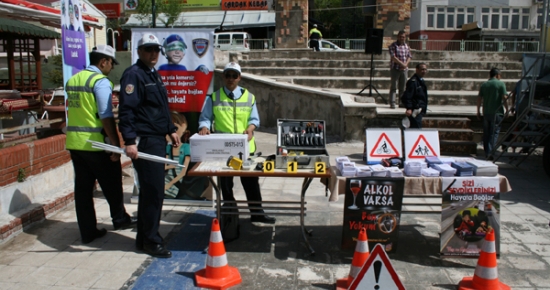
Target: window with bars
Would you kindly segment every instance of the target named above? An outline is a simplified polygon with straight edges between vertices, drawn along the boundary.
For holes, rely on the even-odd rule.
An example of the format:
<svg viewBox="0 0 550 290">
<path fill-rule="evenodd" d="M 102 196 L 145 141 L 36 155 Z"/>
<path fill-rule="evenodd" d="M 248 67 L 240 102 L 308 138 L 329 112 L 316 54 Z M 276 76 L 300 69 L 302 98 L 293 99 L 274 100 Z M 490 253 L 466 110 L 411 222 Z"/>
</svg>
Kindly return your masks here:
<svg viewBox="0 0 550 290">
<path fill-rule="evenodd" d="M 427 28 L 442 29 L 456 29 L 467 23 L 473 22 L 475 17 L 475 7 L 447 7 L 427 6 Z"/>
</svg>

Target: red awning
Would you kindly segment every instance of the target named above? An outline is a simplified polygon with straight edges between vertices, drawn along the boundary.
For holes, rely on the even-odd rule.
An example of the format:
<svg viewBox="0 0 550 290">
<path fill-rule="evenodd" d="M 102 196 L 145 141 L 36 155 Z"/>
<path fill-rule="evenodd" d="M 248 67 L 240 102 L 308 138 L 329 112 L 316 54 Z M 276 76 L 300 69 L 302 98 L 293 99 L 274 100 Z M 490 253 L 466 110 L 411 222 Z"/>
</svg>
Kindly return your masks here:
<svg viewBox="0 0 550 290">
<path fill-rule="evenodd" d="M 9 12 L 4 16 L 25 21 L 38 21 L 45 25 L 56 27 L 60 27 L 61 16 L 60 18 L 61 11 L 58 9 L 23 0 L 0 0 L 0 11 L 4 11 Z M 99 23 L 98 19 L 87 15 L 82 16 L 84 24 L 98 28 L 102 28 L 104 26 Z"/>
</svg>

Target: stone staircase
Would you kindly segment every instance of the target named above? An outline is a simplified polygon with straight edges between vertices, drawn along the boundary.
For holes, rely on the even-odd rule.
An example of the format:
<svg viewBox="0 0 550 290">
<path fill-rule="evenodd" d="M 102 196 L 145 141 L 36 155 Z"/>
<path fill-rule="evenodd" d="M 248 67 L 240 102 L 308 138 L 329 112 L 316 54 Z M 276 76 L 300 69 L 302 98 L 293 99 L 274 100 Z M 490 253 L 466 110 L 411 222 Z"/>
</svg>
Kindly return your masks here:
<svg viewBox="0 0 550 290">
<path fill-rule="evenodd" d="M 475 119 L 475 110 L 479 86 L 489 78 L 489 69 L 496 67 L 502 70 L 502 80 L 510 91 L 514 88 L 515 84 L 521 77 L 522 66 L 520 53 L 442 52 L 413 51 L 409 72 L 409 77 L 414 74 L 416 64 L 423 62 L 428 65 L 428 73 L 425 78 L 428 87 L 429 105 L 450 106 L 464 107 L 464 115 L 451 115 L 429 111 L 423 122 L 424 128 L 438 128 L 442 154 L 453 155 L 475 154 L 477 141 L 482 130 L 481 122 Z M 268 52 L 252 52 L 243 54 L 243 59 L 239 61 L 244 72 L 274 79 L 280 82 L 285 82 L 335 92 L 356 94 L 368 85 L 371 71 L 371 56 L 358 52 L 322 52 L 273 50 Z M 360 96 L 371 96 L 366 100 L 384 107 L 384 99 L 388 100 L 390 81 L 389 55 L 386 49 L 383 54 L 374 56 L 372 84 L 384 98 L 378 97 L 373 89 L 370 95 L 368 89 L 362 92 Z M 380 113 L 369 125 L 395 127 L 403 115 L 403 111 L 399 109 L 389 112 Z"/>
<path fill-rule="evenodd" d="M 477 153 L 477 144 L 474 140 L 474 132 L 471 128 L 471 122 L 469 118 L 461 117 L 425 117 L 423 120 L 423 128 L 437 128 L 438 130 L 440 142 L 440 150 L 442 154 L 455 156 L 474 155 Z"/>
<path fill-rule="evenodd" d="M 370 55 L 356 52 L 321 52 L 317 53 L 300 51 L 272 51 L 270 52 L 249 52 L 240 62 L 244 72 L 263 76 L 290 83 L 348 93 L 355 94 L 369 84 L 370 70 Z M 414 66 L 422 61 L 428 65 L 428 73 L 425 78 L 430 98 L 430 105 L 476 105 L 477 93 L 480 85 L 488 79 L 489 70 L 493 67 L 499 67 L 502 72 L 502 80 L 506 85 L 508 90 L 512 90 L 515 84 L 521 77 L 521 53 L 487 53 L 413 52 L 413 59 L 410 66 L 409 77 L 414 74 Z M 373 84 L 386 100 L 389 93 L 390 81 L 389 57 L 386 50 L 382 55 L 375 55 L 373 63 Z M 382 98 L 377 98 L 375 103 L 383 103 Z M 369 91 L 364 91 L 361 95 L 366 95 Z"/>
</svg>

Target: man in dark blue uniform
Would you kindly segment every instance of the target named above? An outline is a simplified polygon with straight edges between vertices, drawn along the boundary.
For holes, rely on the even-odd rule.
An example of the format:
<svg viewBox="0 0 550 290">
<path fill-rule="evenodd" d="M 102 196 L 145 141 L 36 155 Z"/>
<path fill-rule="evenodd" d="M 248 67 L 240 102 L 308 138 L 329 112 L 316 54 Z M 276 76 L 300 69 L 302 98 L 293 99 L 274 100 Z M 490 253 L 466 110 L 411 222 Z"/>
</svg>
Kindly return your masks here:
<svg viewBox="0 0 550 290">
<path fill-rule="evenodd" d="M 410 128 L 415 128 L 422 129 L 422 117 L 427 113 L 428 97 L 427 88 L 423 78 L 427 72 L 427 65 L 424 63 L 419 63 L 416 67 L 416 73 L 406 82 L 406 89 L 401 98 L 401 100 L 406 109 L 405 113 L 410 122 Z"/>
<path fill-rule="evenodd" d="M 165 247 L 163 239 L 159 233 L 159 227 L 164 195 L 164 164 L 140 159 L 138 151 L 144 153 L 164 157 L 166 153 L 166 135 L 170 135 L 174 147 L 179 147 L 180 141 L 176 126 L 172 123 L 169 110 L 167 93 L 160 76 L 154 67 L 158 60 L 161 45 L 157 37 L 149 33 L 145 33 L 138 43 L 138 61 L 124 72 L 120 81 L 121 86 L 119 112 L 119 128 L 126 146 L 126 155 L 133 159 L 133 163 L 138 175 L 139 187 L 138 220 L 136 242 L 136 247 L 154 257 L 165 258 L 171 257 L 171 252 Z"/>
</svg>

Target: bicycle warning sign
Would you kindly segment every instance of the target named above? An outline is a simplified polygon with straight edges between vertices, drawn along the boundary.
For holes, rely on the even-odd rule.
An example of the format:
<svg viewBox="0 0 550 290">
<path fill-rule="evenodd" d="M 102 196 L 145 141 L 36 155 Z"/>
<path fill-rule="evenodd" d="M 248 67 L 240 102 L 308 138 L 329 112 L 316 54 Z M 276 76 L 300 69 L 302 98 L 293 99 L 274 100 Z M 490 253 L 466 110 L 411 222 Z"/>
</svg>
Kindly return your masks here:
<svg viewBox="0 0 550 290">
<path fill-rule="evenodd" d="M 366 129 L 366 142 L 367 162 L 368 164 L 379 163 L 383 158 L 402 157 L 402 151 L 401 132 L 399 128 L 388 128 L 384 129 Z"/>
<path fill-rule="evenodd" d="M 405 145 L 406 159 L 423 159 L 427 156 L 440 156 L 439 137 L 437 130 L 406 130 L 405 133 Z"/>
</svg>

